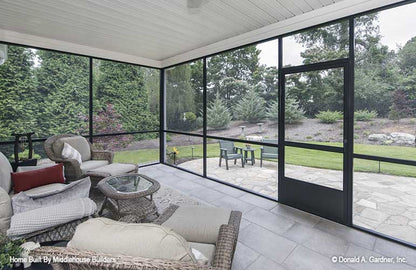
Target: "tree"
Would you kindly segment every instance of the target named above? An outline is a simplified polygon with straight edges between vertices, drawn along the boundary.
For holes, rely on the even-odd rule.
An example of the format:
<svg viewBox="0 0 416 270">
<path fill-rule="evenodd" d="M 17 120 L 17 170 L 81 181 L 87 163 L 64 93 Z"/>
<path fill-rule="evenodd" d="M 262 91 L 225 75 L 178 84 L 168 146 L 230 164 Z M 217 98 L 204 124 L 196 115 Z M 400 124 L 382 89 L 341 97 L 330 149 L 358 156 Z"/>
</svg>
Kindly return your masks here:
<svg viewBox="0 0 416 270">
<path fill-rule="evenodd" d="M 226 106 L 222 101 L 219 95 L 217 94 L 215 99 L 214 100 L 207 109 L 207 123 L 208 127 L 215 129 L 223 129 L 228 128 L 228 126 L 231 120 L 232 119 L 231 114 Z"/>
<path fill-rule="evenodd" d="M 167 124 L 168 128 L 178 130 L 186 130 L 190 128 L 184 116 L 185 112 L 193 112 L 196 116 L 195 97 L 195 91 L 192 87 L 191 78 L 191 64 L 184 64 L 173 68 L 166 71 L 166 106 Z"/>
<path fill-rule="evenodd" d="M 207 73 L 209 91 L 208 94 L 208 100 L 214 100 L 216 94 L 219 94 L 220 96 L 230 107 L 235 106 L 248 90 L 245 86 L 247 85 L 252 86 L 256 85 L 261 79 L 260 73 L 257 72 L 259 68 L 259 57 L 260 51 L 253 45 L 214 56 L 208 59 L 208 64 Z M 234 90 L 234 86 L 239 87 L 240 91 Z"/>
<path fill-rule="evenodd" d="M 95 133 L 102 134 L 121 133 L 125 132 L 125 131 L 121 123 L 121 115 L 117 113 L 113 105 L 109 103 L 105 107 L 100 109 L 93 117 L 94 129 Z M 124 135 L 120 136 L 109 136 L 99 137 L 94 139 L 94 146 L 100 149 L 109 150 L 117 150 L 121 149 L 131 143 L 133 139 L 131 135 Z M 88 116 L 86 119 L 88 120 Z"/>
<path fill-rule="evenodd" d="M 52 134 L 70 133 L 74 133 L 82 128 L 86 123 L 81 120 L 83 115 L 88 115 L 89 105 L 89 91 L 88 58 L 68 54 L 64 54 L 50 51 L 38 50 L 37 54 L 40 64 L 35 70 L 35 74 L 38 82 L 37 91 L 43 101 L 39 104 L 37 117 L 38 125 L 41 127 L 40 136 L 48 136 Z"/>
<path fill-rule="evenodd" d="M 393 94 L 393 101 L 391 106 L 390 107 L 389 118 L 395 120 L 399 120 L 402 118 L 408 117 L 408 116 L 412 115 L 413 110 L 412 109 L 411 103 L 405 91 L 400 90 L 396 90 Z"/>
<path fill-rule="evenodd" d="M 32 131 L 39 132 L 36 119 L 37 109 L 39 100 L 36 95 L 36 87 L 32 67 L 34 54 L 32 50 L 15 46 L 8 46 L 8 59 L 4 64 L 0 66 L 0 137 L 1 140 L 11 139 L 11 133 L 20 133 Z"/>
<path fill-rule="evenodd" d="M 118 120 L 126 131 L 153 130 L 158 129 L 158 125 L 159 121 L 157 113 L 152 113 L 149 107 L 149 91 L 156 91 L 145 87 L 144 79 L 144 68 L 132 65 L 110 61 L 100 61 L 99 66 L 100 74 L 95 85 L 95 97 L 98 103 L 95 107 L 96 112 L 105 107 L 108 103 L 113 104 L 116 112 L 121 116 Z M 142 136 L 137 135 L 136 138 L 141 138 Z"/>
<path fill-rule="evenodd" d="M 261 66 L 260 66 L 257 72 L 261 75 L 261 79 L 254 87 L 257 92 L 267 101 L 276 101 L 278 98 L 278 70 L 275 66 L 267 67 L 263 65 Z"/>
<path fill-rule="evenodd" d="M 285 123 L 291 124 L 296 123 L 304 119 L 304 111 L 299 107 L 299 103 L 295 100 L 297 99 L 290 97 L 286 97 L 285 104 Z M 266 115 L 269 119 L 270 120 L 276 122 L 278 121 L 279 109 L 279 105 L 278 101 L 272 101 L 267 109 Z"/>
<path fill-rule="evenodd" d="M 235 107 L 235 115 L 237 119 L 249 122 L 251 123 L 255 123 L 264 119 L 266 115 L 265 106 L 265 100 L 261 97 L 259 95 L 254 89 L 251 89 L 240 101 Z"/>
</svg>

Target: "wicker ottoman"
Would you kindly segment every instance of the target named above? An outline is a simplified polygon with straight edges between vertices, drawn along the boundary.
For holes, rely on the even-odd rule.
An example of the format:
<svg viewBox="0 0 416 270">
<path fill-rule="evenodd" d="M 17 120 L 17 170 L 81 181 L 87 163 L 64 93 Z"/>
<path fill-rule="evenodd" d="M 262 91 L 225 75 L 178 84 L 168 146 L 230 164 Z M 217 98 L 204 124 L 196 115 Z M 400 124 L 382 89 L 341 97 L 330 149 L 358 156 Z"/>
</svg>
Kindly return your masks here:
<svg viewBox="0 0 416 270">
<path fill-rule="evenodd" d="M 128 174 L 133 173 L 137 173 L 138 171 L 138 165 L 133 163 L 114 163 L 88 171 L 85 175 L 90 177 L 92 182 L 94 186 L 101 180 L 107 177 L 111 176 Z"/>
</svg>

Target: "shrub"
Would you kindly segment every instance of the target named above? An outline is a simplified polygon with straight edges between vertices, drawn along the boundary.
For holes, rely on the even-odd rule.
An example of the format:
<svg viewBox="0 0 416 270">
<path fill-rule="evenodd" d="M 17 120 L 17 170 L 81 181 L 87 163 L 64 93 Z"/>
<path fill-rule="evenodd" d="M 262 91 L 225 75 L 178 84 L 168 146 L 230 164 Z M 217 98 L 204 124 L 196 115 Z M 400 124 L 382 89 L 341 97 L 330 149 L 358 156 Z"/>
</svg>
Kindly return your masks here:
<svg viewBox="0 0 416 270">
<path fill-rule="evenodd" d="M 207 109 L 207 126 L 214 129 L 223 129 L 228 128 L 228 126 L 231 120 L 231 114 L 226 106 L 221 99 L 219 95 L 220 94 L 217 94 L 214 100 Z"/>
<path fill-rule="evenodd" d="M 196 124 L 196 128 L 202 128 L 203 126 L 203 118 L 201 117 L 197 117 L 195 122 Z"/>
<path fill-rule="evenodd" d="M 285 113 L 285 122 L 289 124 L 295 123 L 300 121 L 304 119 L 304 112 L 299 106 L 298 102 L 293 98 L 288 97 L 287 99 L 286 97 L 285 108 L 286 106 Z M 267 109 L 266 115 L 269 119 L 271 121 L 278 121 L 278 117 L 279 105 L 277 101 L 273 101 Z"/>
<path fill-rule="evenodd" d="M 191 112 L 185 112 L 184 115 L 185 120 L 188 121 L 192 121 L 196 120 L 197 117 L 196 117 L 195 113 Z"/>
<path fill-rule="evenodd" d="M 13 240 L 2 234 L 0 234 L 0 269 L 8 269 L 5 267 L 9 267 L 9 269 L 12 269 L 13 264 L 11 260 L 11 258 L 19 258 L 21 254 L 24 250 L 20 245 L 24 243 L 24 239 Z"/>
<path fill-rule="evenodd" d="M 343 118 L 343 114 L 341 112 L 337 111 L 332 111 L 326 110 L 328 111 L 321 111 L 316 115 L 316 119 L 317 118 L 323 123 L 331 124 L 334 123 Z"/>
<path fill-rule="evenodd" d="M 354 112 L 354 117 L 356 121 L 369 121 L 377 117 L 377 113 L 376 111 L 362 110 L 358 110 Z"/>
<path fill-rule="evenodd" d="M 266 115 L 265 106 L 265 100 L 261 97 L 260 97 L 258 93 L 252 89 L 242 98 L 235 108 L 235 116 L 240 120 L 246 121 L 250 123 L 255 123 L 264 119 Z"/>
<path fill-rule="evenodd" d="M 28 160 L 29 158 L 29 149 L 26 149 L 21 152 L 18 153 L 18 156 L 20 161 L 24 160 Z M 35 159 L 39 159 L 42 157 L 38 154 L 36 154 L 33 150 L 32 152 L 32 158 Z M 14 161 L 15 157 L 13 153 L 10 157 L 10 160 Z"/>
</svg>

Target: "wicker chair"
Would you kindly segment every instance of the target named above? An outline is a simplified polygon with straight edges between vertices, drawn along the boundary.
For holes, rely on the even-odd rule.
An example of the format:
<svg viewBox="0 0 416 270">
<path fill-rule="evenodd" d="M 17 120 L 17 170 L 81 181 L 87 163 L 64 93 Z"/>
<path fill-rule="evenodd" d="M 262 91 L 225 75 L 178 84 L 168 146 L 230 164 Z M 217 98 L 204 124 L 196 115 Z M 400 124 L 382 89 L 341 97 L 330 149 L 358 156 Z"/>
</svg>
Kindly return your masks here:
<svg viewBox="0 0 416 270">
<path fill-rule="evenodd" d="M 75 262 L 67 263 L 57 263 L 52 265 L 54 270 L 61 270 L 65 269 L 78 270 L 108 270 L 112 269 L 116 270 L 130 270 L 134 269 L 141 270 L 193 270 L 230 270 L 231 268 L 237 242 L 238 234 L 241 218 L 241 212 L 236 211 L 232 211 L 229 220 L 228 224 L 223 224 L 220 228 L 213 261 L 211 266 L 197 265 L 193 263 L 169 260 L 144 258 L 134 257 L 119 255 L 102 254 L 89 251 L 82 251 L 74 248 L 56 247 L 41 247 L 32 251 L 31 256 L 44 256 L 49 258 L 58 257 L 62 257 L 70 259 Z M 179 206 L 172 205 L 154 222 L 160 224 L 167 220 Z M 79 262 L 80 258 L 106 258 L 108 262 L 90 260 L 89 262 Z"/>
<path fill-rule="evenodd" d="M 45 141 L 44 145 L 44 149 L 49 159 L 58 163 L 64 163 L 65 176 L 67 181 L 72 181 L 80 179 L 85 175 L 81 168 L 81 167 L 77 161 L 72 159 L 64 159 L 57 155 L 53 148 L 54 144 L 60 139 L 68 137 L 73 137 L 78 136 L 71 134 L 63 134 L 59 135 L 56 135 L 49 138 Z M 91 156 L 91 160 L 100 160 L 107 161 L 107 165 L 113 163 L 114 153 L 109 151 L 97 150 L 93 150 L 92 146 L 88 141 L 89 149 Z"/>
</svg>

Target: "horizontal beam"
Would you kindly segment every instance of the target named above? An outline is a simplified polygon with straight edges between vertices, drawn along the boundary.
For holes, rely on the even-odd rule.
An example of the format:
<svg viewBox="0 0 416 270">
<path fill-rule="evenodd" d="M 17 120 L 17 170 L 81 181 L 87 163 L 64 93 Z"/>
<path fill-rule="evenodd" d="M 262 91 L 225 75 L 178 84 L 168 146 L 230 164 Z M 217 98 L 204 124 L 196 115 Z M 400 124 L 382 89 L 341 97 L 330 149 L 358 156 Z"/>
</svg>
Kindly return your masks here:
<svg viewBox="0 0 416 270">
<path fill-rule="evenodd" d="M 129 54 L 101 49 L 99 48 L 87 46 L 69 42 L 53 39 L 33 35 L 1 29 L 0 30 L 0 41 L 18 44 L 38 48 L 47 49 L 93 57 L 124 62 L 134 64 L 156 68 L 161 68 L 161 61 L 151 59 Z"/>
</svg>

